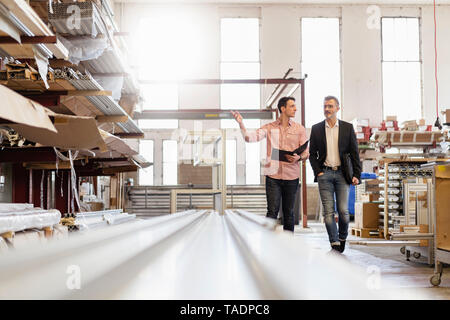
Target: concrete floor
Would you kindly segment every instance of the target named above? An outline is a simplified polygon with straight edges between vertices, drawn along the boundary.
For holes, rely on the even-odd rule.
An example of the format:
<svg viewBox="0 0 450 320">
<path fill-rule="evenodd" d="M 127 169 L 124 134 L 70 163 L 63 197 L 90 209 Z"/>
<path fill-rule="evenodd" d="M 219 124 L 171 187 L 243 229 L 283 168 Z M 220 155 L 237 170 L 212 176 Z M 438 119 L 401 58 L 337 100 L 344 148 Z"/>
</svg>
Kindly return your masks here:
<svg viewBox="0 0 450 320">
<path fill-rule="evenodd" d="M 368 284 L 376 290 L 386 290 L 401 298 L 403 294 L 414 299 L 416 294 L 424 295 L 430 299 L 441 299 L 450 300 L 450 268 L 446 267 L 444 270 L 440 287 L 433 287 L 430 283 L 429 279 L 434 274 L 434 267 L 430 267 L 427 262 L 427 258 L 423 257 L 416 259 L 412 257 L 407 261 L 405 256 L 400 253 L 400 247 L 371 247 L 359 245 L 347 245 L 342 257 L 351 263 L 366 269 L 368 274 L 373 276 Z M 330 251 L 330 247 L 326 230 L 323 223 L 315 222 L 308 222 L 308 228 L 305 229 L 301 226 L 296 226 L 294 234 L 294 238 L 306 240 L 311 246 L 314 249 L 326 251 Z M 350 235 L 347 242 L 351 240 L 362 240 L 361 238 Z"/>
</svg>

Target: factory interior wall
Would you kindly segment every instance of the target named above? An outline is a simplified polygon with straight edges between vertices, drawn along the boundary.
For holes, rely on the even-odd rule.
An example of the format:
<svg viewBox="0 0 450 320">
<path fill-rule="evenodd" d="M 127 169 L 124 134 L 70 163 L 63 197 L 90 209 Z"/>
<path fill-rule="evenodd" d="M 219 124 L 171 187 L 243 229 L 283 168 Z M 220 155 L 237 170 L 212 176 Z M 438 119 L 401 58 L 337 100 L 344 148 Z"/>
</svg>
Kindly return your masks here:
<svg viewBox="0 0 450 320">
<path fill-rule="evenodd" d="M 206 5 L 183 5 L 182 12 L 190 17 L 205 32 L 203 41 L 209 45 L 202 56 L 202 63 L 191 78 L 208 78 L 212 79 L 220 77 L 220 19 L 224 17 L 260 17 L 260 44 L 261 78 L 282 77 L 288 68 L 294 68 L 293 76 L 297 77 L 301 76 L 301 17 L 339 17 L 341 25 L 341 91 L 342 120 L 350 121 L 356 117 L 370 119 L 370 125 L 376 127 L 383 120 L 382 93 L 382 62 L 381 30 L 373 21 L 377 11 L 384 17 L 419 17 L 421 26 L 422 91 L 422 115 L 428 123 L 434 123 L 436 118 L 434 68 L 434 40 L 433 9 L 432 5 L 406 5 L 402 6 L 382 5 L 377 6 L 363 5 L 305 5 L 262 5 L 258 6 L 244 5 L 226 5 L 210 4 Z M 444 110 L 450 106 L 450 92 L 444 89 L 450 82 L 450 45 L 450 18 L 450 5 L 440 5 L 437 9 L 439 66 L 438 78 L 440 90 L 439 109 Z M 169 5 L 116 3 L 115 11 L 118 24 L 121 30 L 127 31 L 136 30 L 137 24 L 142 17 L 158 16 L 162 11 L 173 8 Z M 219 108 L 220 90 L 219 86 L 197 86 L 183 86 L 179 92 L 179 109 L 202 108 Z M 154 139 L 155 154 L 154 181 L 156 185 L 162 183 L 162 154 L 162 139 L 168 139 L 157 130 L 146 131 L 146 138 Z M 230 130 L 227 138 L 236 137 L 237 143 L 237 184 L 245 184 L 245 142 L 239 136 L 238 130 Z M 204 129 L 220 127 L 218 121 L 209 120 L 202 123 Z M 194 121 L 182 120 L 179 128 L 194 129 Z M 261 101 L 265 101 L 273 89 L 261 87 Z M 300 89 L 293 96 L 300 102 Z M 300 123 L 300 111 L 294 119 Z M 261 143 L 261 150 L 263 155 L 265 146 Z M 308 129 L 313 124 L 305 124 Z"/>
</svg>

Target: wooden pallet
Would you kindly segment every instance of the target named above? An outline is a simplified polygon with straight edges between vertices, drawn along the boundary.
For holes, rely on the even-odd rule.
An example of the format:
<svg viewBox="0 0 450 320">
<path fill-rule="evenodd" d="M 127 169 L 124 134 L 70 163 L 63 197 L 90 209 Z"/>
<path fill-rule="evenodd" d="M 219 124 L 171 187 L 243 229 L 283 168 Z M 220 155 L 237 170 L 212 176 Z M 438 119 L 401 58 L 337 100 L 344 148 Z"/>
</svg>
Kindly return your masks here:
<svg viewBox="0 0 450 320">
<path fill-rule="evenodd" d="M 371 235 L 370 232 L 375 232 L 373 231 L 379 232 L 379 230 L 378 229 L 368 228 L 352 228 L 351 230 L 351 234 L 358 237 L 365 238 L 380 238 L 381 236 L 381 234 L 380 233 L 376 235 Z"/>
<path fill-rule="evenodd" d="M 8 232 L 7 232 L 0 234 L 0 238 L 1 237 L 5 239 L 10 239 L 14 238 L 15 232 L 10 232 L 12 231 Z"/>
<path fill-rule="evenodd" d="M 36 230 L 40 230 L 44 231 L 44 234 L 46 238 L 51 238 L 53 235 L 53 226 L 48 226 L 40 229 L 34 228 Z M 7 232 L 0 234 L 0 238 L 1 237 L 5 239 L 13 239 L 16 233 L 17 232 L 10 231 L 8 232 Z M 32 230 L 34 229 L 26 229 L 21 231 L 27 231 Z"/>
</svg>

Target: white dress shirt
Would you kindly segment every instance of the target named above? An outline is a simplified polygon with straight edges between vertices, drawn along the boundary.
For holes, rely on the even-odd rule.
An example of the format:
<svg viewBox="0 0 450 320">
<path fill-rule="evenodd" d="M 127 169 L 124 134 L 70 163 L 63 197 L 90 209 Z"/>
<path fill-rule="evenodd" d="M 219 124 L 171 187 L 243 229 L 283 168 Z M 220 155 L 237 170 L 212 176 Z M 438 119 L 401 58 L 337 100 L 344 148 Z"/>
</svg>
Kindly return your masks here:
<svg viewBox="0 0 450 320">
<path fill-rule="evenodd" d="M 339 120 L 337 120 L 334 126 L 331 128 L 327 121 L 325 121 L 326 140 L 327 144 L 327 156 L 324 165 L 330 167 L 335 167 L 341 165 L 341 161 L 339 155 L 338 141 L 339 133 Z"/>
</svg>

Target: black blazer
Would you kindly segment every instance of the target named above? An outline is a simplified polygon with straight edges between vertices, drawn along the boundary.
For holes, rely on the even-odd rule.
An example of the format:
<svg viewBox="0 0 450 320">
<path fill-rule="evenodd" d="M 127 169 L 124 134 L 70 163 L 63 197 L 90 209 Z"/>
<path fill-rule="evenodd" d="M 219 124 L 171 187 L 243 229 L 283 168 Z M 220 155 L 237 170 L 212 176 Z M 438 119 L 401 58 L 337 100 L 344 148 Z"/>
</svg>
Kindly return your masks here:
<svg viewBox="0 0 450 320">
<path fill-rule="evenodd" d="M 343 158 L 344 154 L 349 153 L 353 164 L 353 176 L 360 180 L 361 172 L 361 165 L 360 161 L 357 141 L 353 126 L 352 124 L 338 119 L 339 123 L 339 127 L 338 146 L 341 163 L 344 163 Z M 322 173 L 327 154 L 327 146 L 325 128 L 325 120 L 312 126 L 310 138 L 310 146 L 309 150 L 310 154 L 309 160 L 314 172 L 315 177 L 314 181 L 317 182 L 317 176 L 321 171 Z"/>
</svg>

